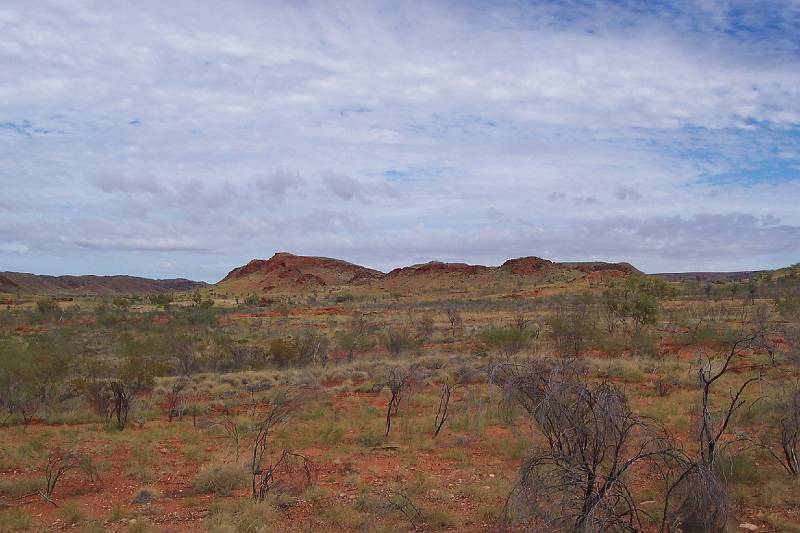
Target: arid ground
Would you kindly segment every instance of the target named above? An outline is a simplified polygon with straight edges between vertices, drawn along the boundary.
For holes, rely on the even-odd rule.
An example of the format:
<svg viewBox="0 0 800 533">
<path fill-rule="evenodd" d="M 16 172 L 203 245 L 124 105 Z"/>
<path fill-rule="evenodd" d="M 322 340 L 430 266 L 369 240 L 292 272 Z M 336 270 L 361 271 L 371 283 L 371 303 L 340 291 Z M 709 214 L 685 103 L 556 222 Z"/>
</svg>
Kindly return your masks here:
<svg viewBox="0 0 800 533">
<path fill-rule="evenodd" d="M 797 455 L 800 426 L 800 267 L 719 278 L 646 276 L 627 264 L 563 264 L 528 257 L 496 267 L 435 263 L 381 273 L 339 261 L 280 255 L 233 270 L 221 283 L 182 292 L 96 294 L 85 288 L 50 287 L 37 293 L 5 286 L 0 314 L 0 531 L 500 531 L 800 531 L 800 490 Z"/>
</svg>

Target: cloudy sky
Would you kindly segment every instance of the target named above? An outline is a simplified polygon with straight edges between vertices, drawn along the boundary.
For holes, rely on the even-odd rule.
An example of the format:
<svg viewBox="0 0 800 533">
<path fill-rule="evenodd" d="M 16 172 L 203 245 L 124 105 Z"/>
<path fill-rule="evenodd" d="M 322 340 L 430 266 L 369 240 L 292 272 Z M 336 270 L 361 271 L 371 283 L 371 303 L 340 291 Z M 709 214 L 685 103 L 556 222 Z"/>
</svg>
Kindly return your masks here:
<svg viewBox="0 0 800 533">
<path fill-rule="evenodd" d="M 233 267 L 280 250 L 342 258 L 381 269 L 435 259 L 497 264 L 510 257 L 533 255 L 560 260 L 626 260 L 647 271 L 755 269 L 784 266 L 800 259 L 800 0 L 771 1 L 455 2 L 77 1 L 7 1 L 0 3 L 0 269 L 52 274 L 115 273 L 217 280 Z"/>
</svg>

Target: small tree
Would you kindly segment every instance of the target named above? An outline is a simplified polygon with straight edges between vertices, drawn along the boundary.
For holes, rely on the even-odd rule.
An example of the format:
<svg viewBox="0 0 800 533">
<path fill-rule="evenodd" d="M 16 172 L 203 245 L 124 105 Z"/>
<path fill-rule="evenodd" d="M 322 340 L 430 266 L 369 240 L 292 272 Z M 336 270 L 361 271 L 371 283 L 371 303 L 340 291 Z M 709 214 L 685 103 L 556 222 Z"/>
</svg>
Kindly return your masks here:
<svg viewBox="0 0 800 533">
<path fill-rule="evenodd" d="M 292 339 L 286 339 L 278 338 L 272 340 L 269 345 L 269 356 L 274 363 L 279 367 L 285 367 L 296 362 L 298 359 L 299 352 L 297 343 Z"/>
<path fill-rule="evenodd" d="M 374 346 L 374 341 L 372 337 L 373 326 L 362 315 L 354 315 L 344 329 L 336 331 L 335 340 L 339 349 L 347 353 L 348 361 L 353 361 L 356 352 L 364 351 L 369 349 Z"/>
<path fill-rule="evenodd" d="M 36 303 L 36 309 L 43 319 L 54 319 L 59 320 L 62 315 L 62 311 L 57 301 L 53 298 L 39 298 Z"/>
<path fill-rule="evenodd" d="M 593 315 L 591 311 L 591 303 L 590 296 L 584 295 L 572 301 L 568 301 L 566 305 L 560 307 L 555 314 L 549 317 L 546 322 L 554 342 L 556 353 L 564 357 L 575 357 L 581 355 L 586 349 L 594 333 L 595 324 Z"/>
<path fill-rule="evenodd" d="M 82 384 L 82 388 L 86 401 L 94 412 L 101 417 L 102 421 L 107 424 L 110 420 L 114 413 L 115 400 L 109 381 L 105 379 L 93 378 L 84 379 Z"/>
<path fill-rule="evenodd" d="M 538 336 L 538 330 L 526 327 L 521 329 L 516 327 L 504 327 L 490 326 L 480 333 L 480 338 L 489 349 L 497 352 L 505 358 L 509 359 L 529 346 L 533 340 Z"/>
<path fill-rule="evenodd" d="M 646 325 L 655 323 L 660 310 L 660 299 L 673 292 L 665 282 L 657 278 L 631 275 L 624 282 L 616 284 L 603 292 L 609 330 L 612 332 L 617 323 L 631 322 L 631 336 L 637 336 Z"/>
<path fill-rule="evenodd" d="M 148 299 L 151 304 L 157 307 L 161 307 L 163 310 L 167 310 L 174 299 L 173 294 L 163 293 L 154 293 L 148 295 Z"/>
<path fill-rule="evenodd" d="M 318 332 L 308 324 L 297 338 L 298 358 L 301 364 L 323 365 L 327 363 L 329 340 L 325 334 Z"/>
<path fill-rule="evenodd" d="M 193 344 L 192 340 L 188 335 L 179 333 L 171 333 L 163 337 L 162 345 L 160 349 L 165 355 L 169 355 L 174 361 L 176 374 L 190 375 L 197 370 L 197 362 L 193 348 Z"/>
<path fill-rule="evenodd" d="M 412 347 L 413 343 L 413 340 L 407 329 L 402 327 L 398 328 L 396 327 L 388 326 L 386 329 L 382 339 L 384 346 L 393 357 L 398 357 L 406 350 Z"/>
<path fill-rule="evenodd" d="M 38 362 L 28 346 L 24 343 L 15 339 L 0 340 L 0 401 L 10 416 L 18 415 L 21 419 L 25 429 L 48 397 L 47 390 L 54 384 L 47 381 L 51 374 L 42 367 L 49 366 L 49 362 Z"/>
<path fill-rule="evenodd" d="M 127 425 L 128 417 L 131 409 L 137 397 L 141 394 L 152 389 L 156 376 L 165 370 L 165 365 L 153 356 L 145 353 L 144 346 L 130 339 L 125 339 L 122 343 L 122 349 L 123 353 L 127 352 L 121 364 L 116 371 L 116 375 L 108 381 L 114 401 L 113 412 L 116 418 L 118 429 L 124 429 Z"/>
</svg>

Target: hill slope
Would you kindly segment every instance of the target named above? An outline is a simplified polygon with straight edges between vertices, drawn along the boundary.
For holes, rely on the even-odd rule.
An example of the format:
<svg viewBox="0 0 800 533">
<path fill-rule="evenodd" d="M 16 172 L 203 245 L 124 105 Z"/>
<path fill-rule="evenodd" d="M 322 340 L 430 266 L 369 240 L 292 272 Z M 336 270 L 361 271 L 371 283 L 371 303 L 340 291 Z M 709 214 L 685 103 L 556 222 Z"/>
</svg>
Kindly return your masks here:
<svg viewBox="0 0 800 533">
<path fill-rule="evenodd" d="M 173 292 L 188 291 L 205 287 L 206 283 L 193 281 L 181 278 L 175 279 L 152 279 L 125 275 L 105 276 L 86 275 L 82 276 L 52 276 L 13 272 L 0 272 L 0 292 L 7 293 L 25 293 L 48 294 L 64 293 L 69 294 L 136 294 L 160 292 Z"/>
<path fill-rule="evenodd" d="M 341 260 L 323 257 L 301 256 L 280 252 L 267 260 L 255 259 L 243 266 L 234 269 L 216 286 L 232 294 L 246 294 L 272 292 L 305 292 L 328 286 L 334 287 L 364 284 L 382 277 L 384 273 Z"/>
<path fill-rule="evenodd" d="M 232 295 L 263 294 L 287 295 L 307 293 L 323 289 L 327 292 L 344 292 L 363 295 L 389 294 L 408 295 L 424 293 L 446 295 L 478 295 L 488 293 L 514 293 L 549 283 L 560 284 L 585 279 L 595 279 L 607 273 L 613 275 L 625 275 L 640 272 L 627 263 L 558 263 L 536 257 L 526 257 L 509 260 L 499 266 L 489 266 L 433 261 L 427 263 L 397 268 L 386 274 L 341 260 L 321 257 L 299 256 L 282 252 L 267 260 L 255 259 L 243 266 L 234 269 L 214 287 L 216 291 Z"/>
</svg>

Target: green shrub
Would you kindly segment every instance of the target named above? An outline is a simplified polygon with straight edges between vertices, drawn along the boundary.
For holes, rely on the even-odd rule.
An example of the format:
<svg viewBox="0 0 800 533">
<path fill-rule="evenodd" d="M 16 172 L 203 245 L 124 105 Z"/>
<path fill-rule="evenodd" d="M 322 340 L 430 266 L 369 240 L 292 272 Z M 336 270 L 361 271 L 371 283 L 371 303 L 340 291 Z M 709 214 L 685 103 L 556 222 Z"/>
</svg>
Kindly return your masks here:
<svg viewBox="0 0 800 533">
<path fill-rule="evenodd" d="M 493 452 L 497 454 L 506 460 L 513 460 L 522 459 L 526 454 L 529 448 L 528 442 L 522 438 L 509 436 L 511 437 L 502 437 L 493 439 L 488 443 Z"/>
<path fill-rule="evenodd" d="M 363 519 L 360 513 L 354 509 L 339 503 L 332 503 L 324 506 L 320 513 L 321 517 L 325 523 L 331 525 L 344 529 L 354 529 L 359 527 L 362 523 Z"/>
<path fill-rule="evenodd" d="M 45 484 L 44 480 L 40 478 L 21 478 L 17 479 L 0 479 L 0 495 L 7 496 L 13 499 L 32 494 L 36 494 L 42 490 L 44 490 Z"/>
<path fill-rule="evenodd" d="M 107 530 L 104 525 L 101 521 L 91 521 L 87 523 L 80 529 L 81 533 L 105 533 Z"/>
<path fill-rule="evenodd" d="M 363 446 L 370 448 L 378 446 L 382 443 L 384 439 L 384 435 L 382 432 L 370 429 L 368 429 L 357 437 L 357 442 Z"/>
<path fill-rule="evenodd" d="M 61 514 L 66 525 L 71 526 L 80 523 L 85 519 L 85 515 L 76 502 L 66 502 L 61 508 Z"/>
<path fill-rule="evenodd" d="M 647 356 L 653 356 L 657 355 L 660 341 L 660 337 L 657 334 L 653 333 L 640 332 L 639 334 L 633 336 L 631 340 L 631 348 L 636 355 Z"/>
<path fill-rule="evenodd" d="M 275 507 L 268 502 L 258 503 L 247 500 L 239 500 L 231 504 L 217 504 L 211 506 L 209 516 L 205 524 L 207 530 L 217 533 L 261 533 L 269 531 L 279 531 L 282 517 Z"/>
<path fill-rule="evenodd" d="M 736 455 L 721 455 L 715 463 L 716 467 L 719 471 L 724 479 L 732 484 L 742 484 L 748 487 L 752 487 L 752 484 L 760 479 L 758 468 L 751 458 L 741 454 Z"/>
<path fill-rule="evenodd" d="M 299 348 L 297 342 L 292 339 L 284 339 L 278 338 L 271 341 L 269 345 L 269 356 L 274 363 L 280 367 L 285 367 L 297 361 L 299 357 Z"/>
<path fill-rule="evenodd" d="M 113 522 L 117 522 L 121 520 L 126 517 L 126 513 L 121 504 L 115 503 L 112 507 L 111 511 L 110 520 Z"/>
<path fill-rule="evenodd" d="M 26 531 L 32 529 L 32 519 L 31 515 L 21 509 L 15 508 L 0 511 L 0 531 L 4 532 L 19 531 Z"/>
<path fill-rule="evenodd" d="M 530 345 L 533 339 L 538 336 L 538 330 L 527 328 L 508 327 L 508 328 L 494 326 L 485 329 L 479 336 L 482 342 L 486 345 L 488 349 L 496 352 L 506 357 L 510 357 L 518 353 Z"/>
<path fill-rule="evenodd" d="M 456 517 L 450 512 L 444 509 L 438 508 L 440 509 L 432 509 L 425 512 L 425 522 L 435 528 L 440 529 L 458 527 L 459 523 Z"/>
<path fill-rule="evenodd" d="M 345 431 L 343 427 L 332 423 L 325 426 L 321 434 L 322 442 L 328 445 L 334 445 L 340 443 L 344 435 Z"/>
<path fill-rule="evenodd" d="M 627 360 L 618 360 L 613 361 L 607 366 L 606 371 L 609 376 L 618 378 L 629 383 L 642 383 L 645 379 L 645 374 L 639 367 L 639 362 Z"/>
<path fill-rule="evenodd" d="M 406 484 L 406 489 L 409 494 L 417 496 L 422 495 L 426 493 L 435 486 L 433 480 L 428 476 L 421 472 L 417 472 L 410 478 Z"/>
<path fill-rule="evenodd" d="M 232 495 L 233 491 L 244 487 L 250 478 L 247 470 L 242 466 L 230 464 L 223 464 L 204 467 L 193 481 L 193 487 L 197 492 L 206 493 L 212 493 L 221 496 L 228 496 Z"/>
</svg>

